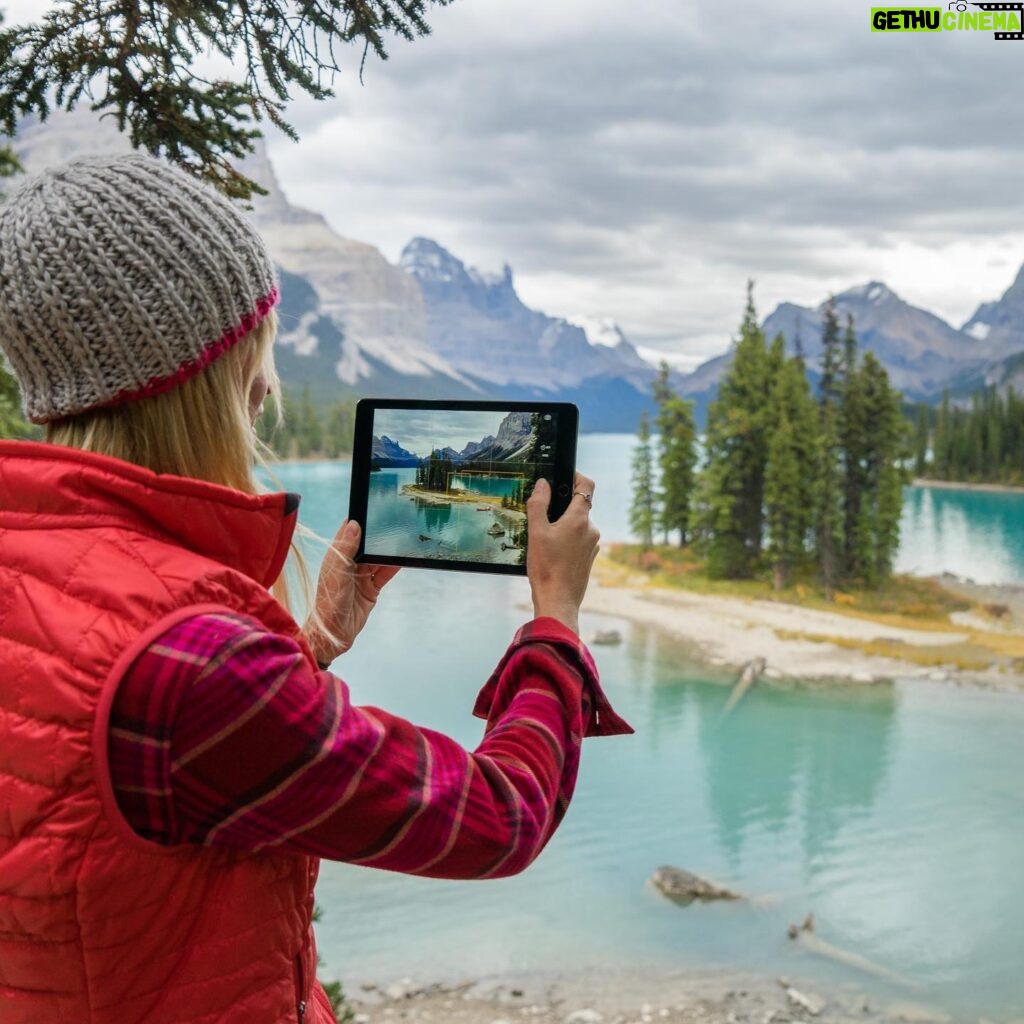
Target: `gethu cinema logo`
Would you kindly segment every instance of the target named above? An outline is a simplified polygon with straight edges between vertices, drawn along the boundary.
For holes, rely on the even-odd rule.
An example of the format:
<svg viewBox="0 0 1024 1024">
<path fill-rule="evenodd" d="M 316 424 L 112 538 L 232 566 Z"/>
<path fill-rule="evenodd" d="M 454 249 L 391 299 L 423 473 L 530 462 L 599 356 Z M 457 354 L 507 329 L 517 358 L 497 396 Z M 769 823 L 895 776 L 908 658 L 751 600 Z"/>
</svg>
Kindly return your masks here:
<svg viewBox="0 0 1024 1024">
<path fill-rule="evenodd" d="M 990 31 L 996 33 L 996 38 L 1022 38 L 1022 15 L 1024 3 L 969 3 L 965 0 L 951 0 L 946 9 L 940 8 L 886 8 L 872 7 L 871 12 L 871 31 Z"/>
</svg>

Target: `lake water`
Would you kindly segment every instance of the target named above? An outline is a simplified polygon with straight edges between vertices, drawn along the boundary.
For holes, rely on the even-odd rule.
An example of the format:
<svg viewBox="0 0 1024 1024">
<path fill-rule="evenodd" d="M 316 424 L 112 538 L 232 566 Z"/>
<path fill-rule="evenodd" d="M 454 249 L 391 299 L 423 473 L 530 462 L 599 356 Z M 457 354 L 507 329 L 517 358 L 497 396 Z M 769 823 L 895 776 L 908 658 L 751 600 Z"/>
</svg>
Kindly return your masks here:
<svg viewBox="0 0 1024 1024">
<path fill-rule="evenodd" d="M 1009 1020 L 1024 1009 L 1024 698 L 903 681 L 862 688 L 756 688 L 724 724 L 718 721 L 730 681 L 695 663 L 682 646 L 629 622 L 584 616 L 583 632 L 614 624 L 624 635 L 620 648 L 594 648 L 606 690 L 637 735 L 586 741 L 577 793 L 566 820 L 539 860 L 520 877 L 483 883 L 438 882 L 325 862 L 317 892 L 324 916 L 317 930 L 327 972 L 350 983 L 410 976 L 428 981 L 523 970 L 601 966 L 741 968 L 875 990 L 880 985 L 801 951 L 786 938 L 786 925 L 813 911 L 821 937 L 888 967 L 923 987 L 920 998 L 963 1016 Z M 482 724 L 468 714 L 473 700 L 517 626 L 528 617 L 528 585 L 523 579 L 405 569 L 394 580 L 355 648 L 334 666 L 352 687 L 355 702 L 379 705 L 475 746 Z M 927 573 L 949 570 L 982 581 L 1024 578 L 1024 505 L 1018 495 L 908 489 L 899 568 Z M 607 540 L 626 539 L 631 436 L 582 437 L 579 468 L 597 481 L 594 516 Z M 285 487 L 303 492 L 303 520 L 322 534 L 332 534 L 348 507 L 348 465 L 313 464 L 282 466 L 278 475 Z M 658 896 L 645 882 L 661 863 L 687 868 L 765 901 L 679 908 Z"/>
<path fill-rule="evenodd" d="M 444 501 L 433 498 L 425 499 L 409 493 L 405 488 L 415 484 L 416 468 L 391 468 L 370 474 L 367 508 L 367 551 L 379 556 L 426 558 L 442 560 L 463 560 L 496 564 L 517 564 L 523 551 L 514 544 L 508 513 L 492 506 L 478 508 L 475 502 Z M 453 476 L 451 486 L 499 498 L 512 495 L 518 481 L 513 479 Z"/>
</svg>

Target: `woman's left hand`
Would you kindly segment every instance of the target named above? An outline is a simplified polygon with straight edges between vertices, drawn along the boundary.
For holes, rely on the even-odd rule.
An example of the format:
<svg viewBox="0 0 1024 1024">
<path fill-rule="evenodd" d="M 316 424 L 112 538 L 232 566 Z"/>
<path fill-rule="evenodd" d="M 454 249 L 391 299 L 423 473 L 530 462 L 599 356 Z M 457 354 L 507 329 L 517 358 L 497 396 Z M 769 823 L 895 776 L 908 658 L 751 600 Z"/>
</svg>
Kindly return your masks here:
<svg viewBox="0 0 1024 1024">
<path fill-rule="evenodd" d="M 398 566 L 382 566 L 354 562 L 360 543 L 360 525 L 354 521 L 345 520 L 324 557 L 319 577 L 316 598 L 316 610 L 325 633 L 308 620 L 304 631 L 318 662 L 328 664 L 349 649 L 366 622 L 383 588 L 399 571 Z"/>
</svg>

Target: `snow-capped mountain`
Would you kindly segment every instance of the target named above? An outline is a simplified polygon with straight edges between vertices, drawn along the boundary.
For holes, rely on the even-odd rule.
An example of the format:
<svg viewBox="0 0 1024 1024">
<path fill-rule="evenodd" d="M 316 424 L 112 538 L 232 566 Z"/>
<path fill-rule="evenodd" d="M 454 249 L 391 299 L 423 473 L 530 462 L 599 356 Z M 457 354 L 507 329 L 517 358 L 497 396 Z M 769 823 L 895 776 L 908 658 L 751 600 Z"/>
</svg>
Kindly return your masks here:
<svg viewBox="0 0 1024 1024">
<path fill-rule="evenodd" d="M 284 196 L 263 146 L 240 169 L 268 190 L 268 196 L 253 198 L 254 219 L 275 261 L 282 270 L 304 280 L 317 298 L 298 318 L 281 322 L 280 345 L 293 347 L 300 356 L 314 355 L 322 343 L 334 343 L 333 375 L 339 392 L 355 390 L 366 394 L 386 383 L 393 395 L 397 378 L 406 378 L 409 387 L 400 389 L 404 394 L 442 389 L 479 394 L 479 387 L 425 343 L 425 318 L 422 297 L 413 279 L 389 263 L 375 247 L 337 235 L 320 214 L 293 207 Z"/>
<path fill-rule="evenodd" d="M 476 457 L 482 451 L 495 442 L 496 438 L 492 435 L 488 435 L 479 442 L 471 442 L 467 444 L 459 454 L 460 458 L 468 459 Z"/>
<path fill-rule="evenodd" d="M 998 301 L 982 304 L 974 314 L 963 326 L 962 330 L 974 340 L 980 352 L 989 359 L 998 360 L 1024 350 L 1024 267 L 1022 267 L 1011 285 Z"/>
<path fill-rule="evenodd" d="M 984 357 L 976 340 L 928 311 L 912 306 L 881 282 L 873 281 L 850 289 L 835 296 L 841 331 L 845 330 L 847 314 L 852 315 L 860 349 L 872 351 L 886 367 L 892 382 L 909 400 L 933 399 L 954 376 L 984 364 Z M 826 302 L 812 308 L 782 302 L 764 321 L 763 328 L 769 342 L 781 332 L 790 355 L 800 347 L 812 376 L 816 371 L 822 355 L 822 321 Z M 701 365 L 684 382 L 682 392 L 704 404 L 714 396 L 719 381 L 731 362 L 731 351 Z"/>
<path fill-rule="evenodd" d="M 512 269 L 506 265 L 499 274 L 486 274 L 468 266 L 434 240 L 418 237 L 409 242 L 401 254 L 400 266 L 418 281 L 422 291 L 427 321 L 427 339 L 433 351 L 474 379 L 509 397 L 533 397 L 575 401 L 580 404 L 583 423 L 623 421 L 632 429 L 642 409 L 650 405 L 651 386 L 657 370 L 641 358 L 619 329 L 607 323 L 598 328 L 596 320 L 585 328 L 562 317 L 553 317 L 525 306 L 515 290 Z"/>
<path fill-rule="evenodd" d="M 460 452 L 449 446 L 437 450 L 438 454 L 446 457 L 457 463 L 476 461 L 501 462 L 520 461 L 528 459 L 533 453 L 534 439 L 531 421 L 531 414 L 515 412 L 506 414 L 499 426 L 498 434 L 485 436 L 481 441 L 467 443 Z"/>
<path fill-rule="evenodd" d="M 588 336 L 588 331 L 564 318 L 549 316 L 525 306 L 515 290 L 512 269 L 506 264 L 500 274 L 485 274 L 471 268 L 433 240 L 418 236 L 408 243 L 400 256 L 400 266 L 421 285 L 427 320 L 427 337 L 433 351 L 476 378 L 500 386 L 509 385 L 530 386 L 553 392 L 579 386 L 592 377 L 618 377 L 646 390 L 653 378 L 653 368 L 640 358 L 619 329 L 610 324 Z M 607 342 L 612 330 L 616 336 L 614 346 Z"/>
<path fill-rule="evenodd" d="M 416 454 L 405 449 L 401 445 L 385 435 L 379 436 L 373 435 L 371 445 L 371 459 L 380 466 L 393 467 L 414 466 L 419 464 L 420 460 Z"/>
</svg>

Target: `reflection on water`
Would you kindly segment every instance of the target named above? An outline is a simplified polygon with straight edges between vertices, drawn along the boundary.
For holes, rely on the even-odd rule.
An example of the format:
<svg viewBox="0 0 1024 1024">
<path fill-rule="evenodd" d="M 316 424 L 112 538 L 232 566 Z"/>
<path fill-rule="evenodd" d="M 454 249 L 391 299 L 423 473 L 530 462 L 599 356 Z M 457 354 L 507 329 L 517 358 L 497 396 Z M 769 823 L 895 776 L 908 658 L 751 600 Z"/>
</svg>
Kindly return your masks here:
<svg viewBox="0 0 1024 1024">
<path fill-rule="evenodd" d="M 472 501 L 445 500 L 443 495 L 431 496 L 410 493 L 406 488 L 415 484 L 416 468 L 385 469 L 369 475 L 365 550 L 372 555 L 447 560 L 464 560 L 494 564 L 517 564 L 524 552 L 515 544 L 513 524 L 509 520 L 515 515 L 494 507 L 480 511 Z M 497 497 L 510 493 L 515 481 L 474 476 L 453 478 L 453 483 L 479 494 Z"/>
<path fill-rule="evenodd" d="M 831 691 L 825 699 L 807 701 L 805 690 L 783 692 L 759 687 L 750 692 L 727 719 L 720 718 L 729 691 L 716 687 L 693 687 L 692 698 L 699 721 L 700 747 L 705 760 L 705 778 L 719 837 L 734 867 L 739 864 L 745 838 L 757 829 L 777 833 L 799 823 L 804 861 L 811 865 L 852 817 L 870 809 L 889 766 L 898 699 L 894 685 L 882 684 L 857 692 Z"/>
<path fill-rule="evenodd" d="M 1024 583 L 1024 493 L 980 492 L 954 489 L 909 487 L 905 489 L 903 515 L 901 523 L 901 545 L 896 564 L 897 571 L 923 575 L 936 575 L 947 572 L 983 583 Z"/>
<path fill-rule="evenodd" d="M 634 737 L 587 740 L 577 792 L 565 822 L 536 864 L 518 878 L 484 883 L 437 882 L 325 862 L 317 892 L 325 913 L 317 934 L 330 971 L 352 982 L 412 975 L 427 979 L 536 968 L 724 966 L 873 987 L 874 983 L 800 952 L 786 937 L 786 925 L 813 910 L 821 937 L 920 982 L 928 1000 L 964 1017 L 1008 1020 L 1024 1005 L 1024 886 L 1020 886 L 1024 835 L 1024 701 L 1020 697 L 898 682 L 857 688 L 755 687 L 724 722 L 720 719 L 733 677 L 699 666 L 686 648 L 655 632 L 612 619 L 584 616 L 583 634 L 614 625 L 625 639 L 619 647 L 593 649 L 615 707 L 638 729 Z M 467 710 L 516 629 L 529 615 L 529 586 L 525 580 L 404 569 L 393 581 L 354 649 L 337 664 L 357 703 L 383 706 L 474 746 L 483 727 Z M 993 551 L 975 553 L 975 577 L 998 566 L 1013 545 L 1015 516 L 965 500 L 975 495 L 908 491 L 908 510 L 923 550 L 974 532 L 975 513 Z M 758 902 L 678 908 L 651 891 L 645 882 L 662 862 L 686 868 L 749 894 Z M 347 468 L 285 467 L 286 486 L 305 492 L 303 519 L 324 535 L 332 535 L 342 514 Z"/>
</svg>

